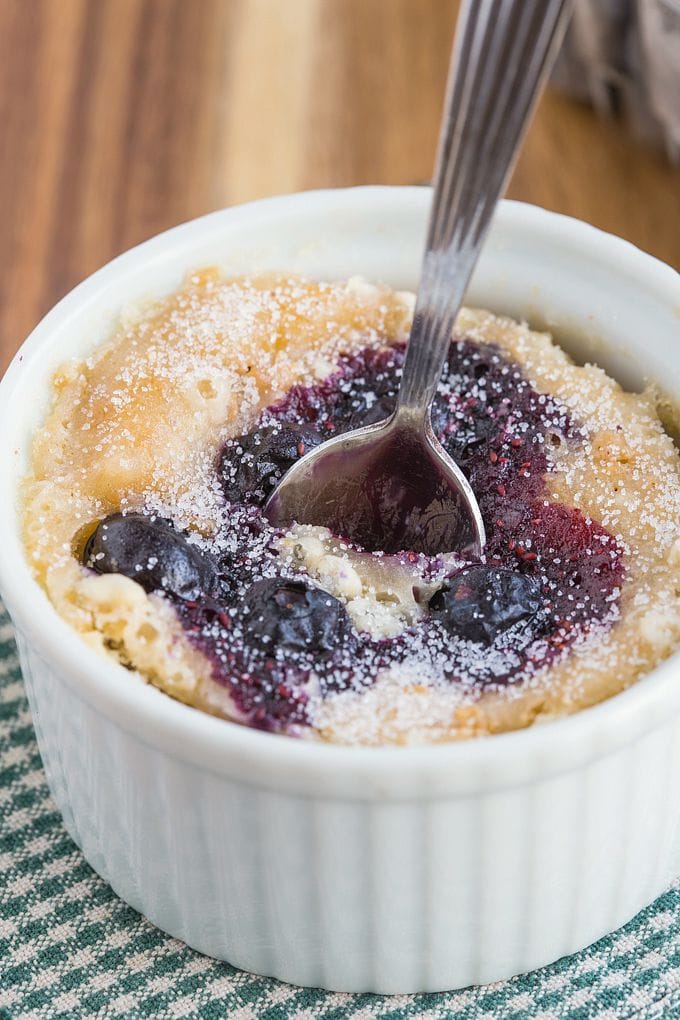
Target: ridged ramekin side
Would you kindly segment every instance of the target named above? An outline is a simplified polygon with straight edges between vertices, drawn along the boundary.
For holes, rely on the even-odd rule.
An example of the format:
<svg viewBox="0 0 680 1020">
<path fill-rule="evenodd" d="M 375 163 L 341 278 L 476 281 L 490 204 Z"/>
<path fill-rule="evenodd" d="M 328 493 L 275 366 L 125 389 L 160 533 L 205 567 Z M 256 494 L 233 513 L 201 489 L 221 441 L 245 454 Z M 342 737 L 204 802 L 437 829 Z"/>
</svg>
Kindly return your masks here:
<svg viewBox="0 0 680 1020">
<path fill-rule="evenodd" d="M 397 992 L 432 991 L 491 981 L 547 964 L 618 927 L 662 890 L 680 865 L 680 820 L 668 807 L 680 781 L 680 722 L 676 717 L 613 753 L 599 755 L 595 742 L 589 764 L 544 779 L 537 759 L 534 781 L 477 796 L 385 802 L 327 796 L 299 796 L 251 782 L 248 774 L 225 777 L 159 750 L 92 708 L 19 634 L 20 656 L 49 784 L 69 831 L 93 866 L 125 900 L 160 927 L 202 951 L 243 968 L 301 984 L 355 991 Z"/>
</svg>

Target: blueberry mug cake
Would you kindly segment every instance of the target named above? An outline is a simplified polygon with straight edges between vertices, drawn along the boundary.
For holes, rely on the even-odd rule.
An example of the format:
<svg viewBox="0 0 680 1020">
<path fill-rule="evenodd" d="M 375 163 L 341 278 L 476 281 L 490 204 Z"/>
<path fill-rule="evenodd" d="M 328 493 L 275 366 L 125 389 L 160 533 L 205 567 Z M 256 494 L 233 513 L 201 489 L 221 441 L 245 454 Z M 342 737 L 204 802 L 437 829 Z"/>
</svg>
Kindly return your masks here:
<svg viewBox="0 0 680 1020">
<path fill-rule="evenodd" d="M 386 417 L 395 404 L 414 296 L 358 280 L 327 284 L 281 275 L 227 279 L 215 268 L 193 273 L 175 293 L 126 314 L 109 340 L 82 362 L 67 362 L 54 377 L 51 409 L 33 444 L 31 472 L 24 482 L 24 539 L 30 563 L 57 610 L 90 645 L 175 698 L 204 711 L 260 729 L 345 744 L 435 743 L 521 728 L 593 705 L 631 685 L 680 646 L 680 455 L 660 423 L 655 392 L 627 393 L 595 365 L 576 366 L 549 336 L 484 311 L 464 309 L 458 318 L 432 414 L 435 434 L 464 471 L 478 499 L 488 536 L 483 558 L 467 562 L 448 549 L 427 557 L 412 550 L 368 552 L 319 526 L 272 527 L 262 509 L 278 480 L 295 461 L 327 438 Z"/>
</svg>

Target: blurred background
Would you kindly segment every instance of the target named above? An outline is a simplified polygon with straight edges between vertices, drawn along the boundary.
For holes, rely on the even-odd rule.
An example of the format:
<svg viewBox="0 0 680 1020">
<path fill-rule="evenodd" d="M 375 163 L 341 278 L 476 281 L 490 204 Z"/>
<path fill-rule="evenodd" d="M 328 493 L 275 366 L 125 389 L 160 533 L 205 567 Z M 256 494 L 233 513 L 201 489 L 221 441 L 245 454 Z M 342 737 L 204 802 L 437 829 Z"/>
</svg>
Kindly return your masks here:
<svg viewBox="0 0 680 1020">
<path fill-rule="evenodd" d="M 430 179 L 457 4 L 454 0 L 0 0 L 0 369 L 45 311 L 78 281 L 118 253 L 161 230 L 224 205 L 292 190 L 371 183 L 416 184 Z M 621 119 L 599 117 L 584 100 L 592 97 L 573 46 L 558 78 L 563 90 L 549 89 L 538 110 L 509 189 L 509 196 L 582 218 L 623 237 L 680 269 L 680 175 L 658 138 L 642 145 Z M 616 95 L 608 89 L 598 105 L 618 106 Z M 598 0 L 612 10 L 625 0 Z"/>
</svg>

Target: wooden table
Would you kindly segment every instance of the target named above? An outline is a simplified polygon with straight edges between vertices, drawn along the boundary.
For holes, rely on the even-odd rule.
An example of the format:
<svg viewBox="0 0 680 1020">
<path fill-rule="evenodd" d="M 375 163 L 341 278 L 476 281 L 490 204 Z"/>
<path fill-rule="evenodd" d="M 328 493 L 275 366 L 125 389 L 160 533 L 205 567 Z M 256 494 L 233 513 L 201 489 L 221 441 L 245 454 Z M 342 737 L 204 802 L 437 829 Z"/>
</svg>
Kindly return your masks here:
<svg viewBox="0 0 680 1020">
<path fill-rule="evenodd" d="M 414 184 L 430 177 L 456 6 L 452 0 L 0 0 L 0 370 L 43 312 L 78 281 L 122 250 L 176 223 L 231 203 L 298 189 L 377 182 Z M 660 156 L 633 143 L 620 125 L 601 122 L 588 110 L 550 92 L 541 103 L 508 194 L 580 217 L 626 238 L 680 268 L 680 176 Z"/>
</svg>

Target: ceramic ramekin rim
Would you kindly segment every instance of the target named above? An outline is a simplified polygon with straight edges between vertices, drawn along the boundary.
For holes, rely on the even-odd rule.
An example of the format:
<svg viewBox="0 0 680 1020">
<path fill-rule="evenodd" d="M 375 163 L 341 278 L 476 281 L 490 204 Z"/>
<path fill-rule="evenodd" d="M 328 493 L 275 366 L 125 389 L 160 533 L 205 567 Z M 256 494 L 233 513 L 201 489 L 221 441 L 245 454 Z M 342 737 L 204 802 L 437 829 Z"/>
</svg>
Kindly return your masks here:
<svg viewBox="0 0 680 1020">
<path fill-rule="evenodd" d="M 109 720 L 171 755 L 219 773 L 234 774 L 247 781 L 313 795 L 317 790 L 360 799 L 436 798 L 454 792 L 464 794 L 519 784 L 572 768 L 610 752 L 664 723 L 670 712 L 680 711 L 679 655 L 674 656 L 628 690 L 603 703 L 570 716 L 524 730 L 449 745 L 369 748 L 343 747 L 265 733 L 218 719 L 175 701 L 88 647 L 58 614 L 30 572 L 14 522 L 16 494 L 11 451 L 0 449 L 0 530 L 6 545 L 0 560 L 0 587 L 9 609 L 27 643 L 56 669 L 65 681 Z M 51 337 L 116 280 L 140 266 L 172 257 L 173 249 L 193 233 L 218 230 L 225 219 L 267 217 L 273 210 L 303 202 L 306 207 L 346 209 L 379 202 L 422 209 L 427 201 L 427 188 L 370 186 L 278 196 L 219 211 L 175 227 L 122 254 L 82 282 L 49 312 L 21 347 L 0 385 L 0 436 L 4 436 L 11 393 L 20 376 L 27 372 Z M 680 277 L 674 270 L 626 242 L 580 221 L 522 203 L 504 201 L 497 215 L 507 229 L 538 232 L 618 266 L 621 273 L 680 309 Z"/>
</svg>

